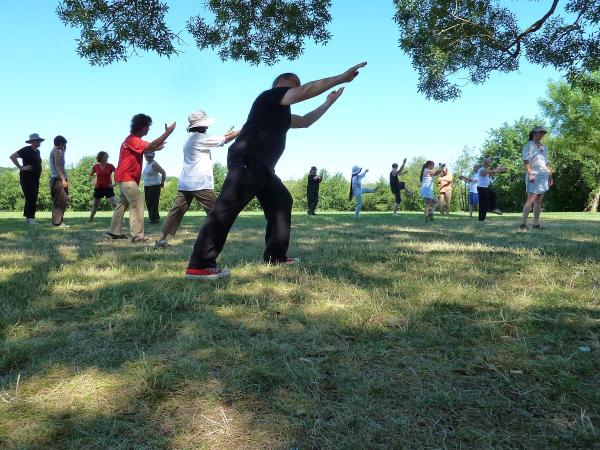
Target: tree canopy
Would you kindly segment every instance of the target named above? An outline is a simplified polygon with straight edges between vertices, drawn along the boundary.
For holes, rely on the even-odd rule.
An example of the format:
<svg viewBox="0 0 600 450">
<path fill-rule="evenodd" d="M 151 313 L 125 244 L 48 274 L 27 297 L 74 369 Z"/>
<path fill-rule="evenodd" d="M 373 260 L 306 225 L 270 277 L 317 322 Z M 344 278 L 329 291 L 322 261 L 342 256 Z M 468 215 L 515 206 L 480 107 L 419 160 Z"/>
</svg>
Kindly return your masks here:
<svg viewBox="0 0 600 450">
<path fill-rule="evenodd" d="M 522 59 L 543 66 L 551 66 L 565 73 L 570 81 L 583 87 L 600 88 L 598 81 L 587 74 L 600 69 L 600 0 L 525 0 L 517 3 L 531 2 L 539 5 L 539 16 L 530 23 L 522 24 L 516 11 L 506 6 L 509 2 L 497 0 L 393 0 L 395 11 L 394 19 L 400 30 L 399 47 L 409 55 L 419 76 L 418 89 L 428 98 L 444 101 L 460 97 L 462 83 L 482 84 L 495 72 L 511 72 L 517 70 Z M 307 40 L 324 45 L 332 38 L 327 29 L 330 19 L 331 0 L 207 0 L 203 10 L 188 19 L 184 28 L 190 33 L 199 49 L 215 49 L 223 60 L 242 60 L 255 64 L 275 64 L 280 58 L 295 59 L 301 55 Z M 178 54 L 182 40 L 179 32 L 172 31 L 167 24 L 168 2 L 157 0 L 61 0 L 56 11 L 62 23 L 80 30 L 77 53 L 94 65 L 103 65 L 126 60 L 138 51 L 148 51 L 169 57 Z"/>
</svg>

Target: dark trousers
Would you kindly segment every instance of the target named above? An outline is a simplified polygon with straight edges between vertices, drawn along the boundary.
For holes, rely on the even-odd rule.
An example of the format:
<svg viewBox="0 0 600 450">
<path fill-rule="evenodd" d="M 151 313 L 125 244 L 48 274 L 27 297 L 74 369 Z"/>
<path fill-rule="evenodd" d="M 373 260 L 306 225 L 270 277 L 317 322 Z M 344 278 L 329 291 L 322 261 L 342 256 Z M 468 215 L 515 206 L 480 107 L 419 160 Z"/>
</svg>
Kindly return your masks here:
<svg viewBox="0 0 600 450">
<path fill-rule="evenodd" d="M 61 225 L 63 221 L 65 211 L 68 205 L 68 190 L 62 187 L 62 180 L 59 178 L 50 178 L 50 190 L 52 202 L 52 224 L 56 226 Z"/>
<path fill-rule="evenodd" d="M 39 189 L 40 174 L 21 171 L 20 174 L 20 183 L 25 199 L 24 211 L 23 216 L 26 218 L 31 219 L 35 218 Z"/>
<path fill-rule="evenodd" d="M 209 213 L 197 237 L 189 263 L 188 268 L 198 269 L 216 267 L 216 260 L 223 248 L 229 231 L 235 220 L 244 207 L 256 196 L 263 210 L 267 223 L 265 239 L 266 248 L 263 255 L 264 262 L 280 262 L 286 258 L 290 238 L 292 199 L 291 195 L 280 179 L 273 173 L 256 163 L 245 161 L 239 157 L 233 162 L 230 154 L 229 170 L 220 193 L 213 208 Z"/>
<path fill-rule="evenodd" d="M 151 223 L 155 223 L 159 222 L 160 218 L 159 211 L 159 203 L 161 191 L 161 185 L 153 185 L 151 186 L 144 186 L 145 200 L 146 206 L 148 211 L 149 219 Z"/>
<path fill-rule="evenodd" d="M 308 212 L 310 214 L 314 214 L 315 211 L 318 204 L 318 199 L 319 201 L 318 195 L 318 191 L 316 192 L 307 192 Z"/>
<path fill-rule="evenodd" d="M 478 185 L 477 189 L 479 198 L 479 221 L 485 221 L 487 213 L 496 209 L 496 194 L 491 188 L 479 187 Z"/>
</svg>

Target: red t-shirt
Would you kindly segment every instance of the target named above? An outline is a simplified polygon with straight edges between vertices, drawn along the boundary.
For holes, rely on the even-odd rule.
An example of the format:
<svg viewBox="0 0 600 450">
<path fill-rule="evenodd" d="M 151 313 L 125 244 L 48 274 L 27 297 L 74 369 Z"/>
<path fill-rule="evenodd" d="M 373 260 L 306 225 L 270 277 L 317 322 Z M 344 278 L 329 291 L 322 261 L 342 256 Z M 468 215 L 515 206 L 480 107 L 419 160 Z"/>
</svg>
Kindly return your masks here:
<svg viewBox="0 0 600 450">
<path fill-rule="evenodd" d="M 133 135 L 129 135 L 122 144 L 120 150 L 118 166 L 115 172 L 115 182 L 121 182 L 134 181 L 139 185 L 142 171 L 143 151 L 148 143 L 137 136 Z"/>
<path fill-rule="evenodd" d="M 92 172 L 96 174 L 96 181 L 95 188 L 108 188 L 112 187 L 112 181 L 111 176 L 114 171 L 115 173 L 115 167 L 111 164 L 106 164 L 103 169 L 102 164 L 98 163 L 92 167 Z"/>
</svg>

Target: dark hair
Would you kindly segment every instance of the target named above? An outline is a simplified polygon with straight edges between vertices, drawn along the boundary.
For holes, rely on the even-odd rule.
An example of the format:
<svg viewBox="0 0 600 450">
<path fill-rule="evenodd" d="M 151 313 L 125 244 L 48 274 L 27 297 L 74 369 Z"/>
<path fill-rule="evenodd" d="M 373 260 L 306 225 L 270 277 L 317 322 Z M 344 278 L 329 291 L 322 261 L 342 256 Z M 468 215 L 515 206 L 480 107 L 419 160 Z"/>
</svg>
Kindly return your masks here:
<svg viewBox="0 0 600 450">
<path fill-rule="evenodd" d="M 279 82 L 279 81 L 283 79 L 295 79 L 298 83 L 300 86 L 300 80 L 298 76 L 296 74 L 292 73 L 283 73 L 276 77 L 274 81 L 273 82 L 272 86 L 274 89 Z"/>
<path fill-rule="evenodd" d="M 66 138 L 60 135 L 59 135 L 54 138 L 54 145 L 57 146 L 63 145 L 67 143 L 67 142 Z"/>
<path fill-rule="evenodd" d="M 315 166 L 311 166 L 309 173 L 310 172 L 315 171 L 315 172 L 317 171 L 317 167 Z"/>
<path fill-rule="evenodd" d="M 130 130 L 132 134 L 134 134 L 140 131 L 144 128 L 148 126 L 152 125 L 152 120 L 150 116 L 143 114 L 136 114 L 131 120 L 131 125 Z"/>
<path fill-rule="evenodd" d="M 420 176 L 419 182 L 422 182 L 423 180 L 423 175 L 426 167 L 434 162 L 430 160 L 428 160 L 423 164 Z"/>
<path fill-rule="evenodd" d="M 393 163 L 392 166 L 393 170 L 394 169 L 398 167 L 398 164 L 397 163 Z"/>
<path fill-rule="evenodd" d="M 204 133 L 207 131 L 208 127 L 193 127 L 188 129 L 189 132 Z"/>
<path fill-rule="evenodd" d="M 108 153 L 104 151 L 101 151 L 97 153 L 96 160 L 97 162 L 101 162 L 101 161 L 104 155 L 105 156 L 108 158 Z"/>
</svg>

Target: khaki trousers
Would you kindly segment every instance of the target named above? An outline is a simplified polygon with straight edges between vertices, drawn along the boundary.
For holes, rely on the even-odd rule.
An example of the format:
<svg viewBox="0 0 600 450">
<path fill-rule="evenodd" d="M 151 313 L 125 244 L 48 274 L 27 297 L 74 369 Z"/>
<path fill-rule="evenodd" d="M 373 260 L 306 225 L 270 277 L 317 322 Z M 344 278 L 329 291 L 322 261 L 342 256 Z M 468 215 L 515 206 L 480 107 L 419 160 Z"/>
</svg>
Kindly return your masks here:
<svg viewBox="0 0 600 450">
<path fill-rule="evenodd" d="M 169 211 L 163 226 L 162 231 L 165 235 L 170 235 L 174 236 L 184 216 L 194 199 L 196 199 L 207 213 L 213 208 L 216 198 L 214 191 L 209 189 L 203 189 L 205 190 L 191 191 L 178 191 L 173 207 Z"/>
<path fill-rule="evenodd" d="M 129 219 L 130 233 L 132 238 L 144 235 L 144 201 L 138 185 L 135 181 L 119 182 L 121 194 L 119 201 L 113 213 L 111 224 L 111 233 L 115 235 L 120 235 L 125 211 L 129 208 Z"/>
<path fill-rule="evenodd" d="M 55 226 L 62 225 L 65 211 L 68 205 L 68 193 L 67 189 L 63 188 L 62 184 L 62 180 L 59 178 L 51 178 L 50 183 L 50 188 L 52 203 L 52 224 Z"/>
</svg>

